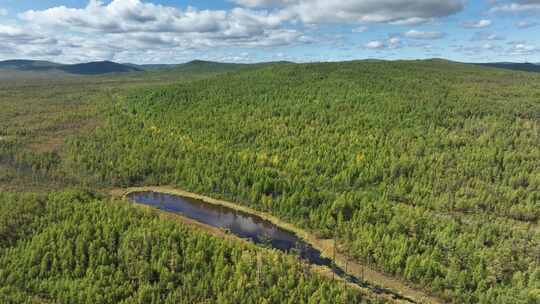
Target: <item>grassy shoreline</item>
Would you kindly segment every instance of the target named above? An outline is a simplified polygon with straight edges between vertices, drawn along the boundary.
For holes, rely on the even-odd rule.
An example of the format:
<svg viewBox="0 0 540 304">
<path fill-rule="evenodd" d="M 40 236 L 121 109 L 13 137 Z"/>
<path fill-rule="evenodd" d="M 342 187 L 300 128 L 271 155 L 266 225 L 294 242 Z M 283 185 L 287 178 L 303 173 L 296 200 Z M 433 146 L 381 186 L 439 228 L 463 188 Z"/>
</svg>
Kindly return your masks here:
<svg viewBox="0 0 540 304">
<path fill-rule="evenodd" d="M 163 186 L 149 186 L 145 187 L 135 187 L 110 190 L 111 195 L 116 198 L 125 199 L 128 194 L 135 192 L 157 192 L 191 198 L 200 200 L 206 203 L 217 205 L 257 216 L 281 228 L 292 232 L 321 252 L 323 256 L 333 259 L 334 253 L 334 243 L 333 239 L 322 239 L 315 236 L 315 235 L 282 220 L 270 214 L 253 209 L 248 207 L 223 200 L 216 199 L 206 196 L 171 187 Z M 334 262 L 340 267 L 347 270 L 348 273 L 361 278 L 365 281 L 408 299 L 410 299 L 417 303 L 442 303 L 441 300 L 426 294 L 419 290 L 414 289 L 387 275 L 372 269 L 351 259 L 344 255 L 336 252 Z M 179 219 L 182 223 L 202 229 L 216 236 L 223 237 L 241 239 L 226 233 L 219 229 L 195 221 L 181 215 L 174 214 L 173 218 Z M 327 267 L 318 267 L 311 267 L 318 273 L 327 276 L 333 276 Z M 146 206 L 143 207 L 158 210 L 159 214 L 166 214 L 165 218 L 171 219 L 170 215 L 171 213 Z M 347 284 L 363 291 L 364 289 L 355 284 L 349 283 Z M 390 294 L 386 294 L 386 299 L 396 301 Z M 402 300 L 396 303 L 409 303 L 411 302 Z"/>
</svg>

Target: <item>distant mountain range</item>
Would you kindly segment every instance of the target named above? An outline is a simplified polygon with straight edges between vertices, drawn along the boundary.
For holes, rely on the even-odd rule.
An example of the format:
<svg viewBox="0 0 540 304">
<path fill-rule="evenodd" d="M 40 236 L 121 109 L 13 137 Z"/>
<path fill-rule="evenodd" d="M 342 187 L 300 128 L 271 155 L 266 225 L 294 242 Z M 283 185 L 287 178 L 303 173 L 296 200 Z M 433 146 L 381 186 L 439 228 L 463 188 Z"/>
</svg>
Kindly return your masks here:
<svg viewBox="0 0 540 304">
<path fill-rule="evenodd" d="M 26 71 L 37 70 L 43 70 L 54 69 L 63 65 L 47 61 L 22 60 L 8 60 L 6 61 L 0 61 L 0 69 L 6 69 Z"/>
<path fill-rule="evenodd" d="M 532 72 L 536 72 L 536 73 L 540 72 L 540 64 L 538 63 L 522 63 L 500 62 L 496 62 L 494 63 L 476 63 L 476 65 L 490 67 L 505 69 L 512 70 L 521 71 Z"/>
<path fill-rule="evenodd" d="M 123 63 L 123 65 L 131 67 L 137 69 L 147 71 L 159 70 L 166 69 L 171 69 L 179 65 L 180 64 L 141 64 L 143 65 L 137 64 L 127 63 Z"/>
<path fill-rule="evenodd" d="M 12 70 L 26 72 L 51 72 L 49 71 L 61 72 L 69 74 L 84 75 L 96 75 L 114 73 L 121 73 L 143 71 L 135 67 L 130 66 L 107 61 L 93 62 L 77 64 L 62 64 L 46 61 L 20 60 L 8 60 L 6 61 L 0 61 L 0 69 L 5 70 Z"/>
<path fill-rule="evenodd" d="M 51 72 L 61 75 L 101 75 L 105 74 L 164 70 L 169 70 L 173 72 L 188 73 L 192 72 L 201 73 L 215 72 L 216 73 L 234 71 L 248 68 L 263 67 L 267 65 L 284 64 L 291 64 L 287 61 L 250 64 L 226 63 L 208 61 L 196 60 L 187 63 L 179 64 L 153 64 L 141 65 L 129 63 L 117 63 L 109 61 L 104 61 L 75 64 L 61 64 L 48 61 L 20 60 L 8 60 L 6 61 L 0 61 L 0 72 L 10 72 L 42 74 Z"/>
<path fill-rule="evenodd" d="M 173 72 L 187 73 L 196 72 L 214 72 L 216 73 L 234 71 L 249 68 L 263 67 L 268 65 L 285 64 L 293 64 L 287 61 L 249 64 L 227 63 L 197 60 L 181 64 L 154 64 L 140 65 L 128 63 L 117 63 L 109 61 L 104 61 L 75 64 L 61 64 L 48 61 L 26 60 L 9 60 L 5 61 L 0 61 L 0 73 L 4 74 L 12 72 L 48 75 L 47 73 L 53 72 L 59 75 L 96 75 L 163 70 L 169 70 Z M 526 63 L 494 62 L 496 63 L 472 63 L 473 65 L 529 72 L 540 72 L 540 64 Z"/>
</svg>

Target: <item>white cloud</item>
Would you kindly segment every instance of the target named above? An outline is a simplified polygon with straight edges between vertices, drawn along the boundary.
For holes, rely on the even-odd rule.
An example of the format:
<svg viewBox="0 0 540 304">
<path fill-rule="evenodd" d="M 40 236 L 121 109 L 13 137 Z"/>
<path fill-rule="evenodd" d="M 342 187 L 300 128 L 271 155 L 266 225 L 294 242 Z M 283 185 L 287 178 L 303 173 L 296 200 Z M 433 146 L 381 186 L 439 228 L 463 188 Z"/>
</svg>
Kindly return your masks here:
<svg viewBox="0 0 540 304">
<path fill-rule="evenodd" d="M 424 18 L 414 17 L 412 18 L 404 19 L 391 22 L 389 23 L 393 25 L 409 26 L 413 26 L 423 24 L 428 22 L 433 21 L 433 18 Z"/>
<path fill-rule="evenodd" d="M 540 13 L 540 1 L 536 0 L 516 0 L 511 2 L 506 3 L 502 3 L 498 1 L 496 1 L 494 6 L 489 11 L 497 13 L 497 12 L 504 13 Z"/>
<path fill-rule="evenodd" d="M 164 48 L 177 52 L 193 49 L 210 49 L 222 47 L 271 47 L 306 43 L 310 43 L 310 38 L 298 30 L 288 28 L 283 24 L 287 17 L 278 12 L 272 13 L 262 10 L 258 11 L 244 8 L 236 8 L 229 10 L 200 10 L 190 7 L 183 9 L 155 4 L 138 0 L 116 0 L 106 3 L 95 0 L 91 0 L 85 8 L 55 7 L 40 11 L 31 10 L 20 14 L 20 18 L 35 30 L 59 39 L 65 43 L 65 56 L 72 56 L 73 60 L 90 56 L 99 59 L 103 57 L 110 59 L 128 52 L 133 53 L 130 49 L 137 48 L 141 54 L 148 50 L 168 56 Z M 80 37 L 79 41 L 71 37 Z"/>
<path fill-rule="evenodd" d="M 296 0 L 234 0 L 231 2 L 233 2 L 242 6 L 255 8 L 253 7 L 271 7 L 284 6 L 288 4 L 293 4 L 297 2 Z"/>
<path fill-rule="evenodd" d="M 8 14 L 8 10 L 4 8 L 0 8 L 0 16 L 7 16 Z"/>
<path fill-rule="evenodd" d="M 318 42 L 301 31 L 311 25 L 326 23 L 343 23 L 384 22 L 399 25 L 408 25 L 419 24 L 456 13 L 463 9 L 465 0 L 348 0 L 344 1 L 306 0 L 230 0 L 242 6 L 228 10 L 201 10 L 191 7 L 182 9 L 140 0 L 115 0 L 109 1 L 89 0 L 88 4 L 81 8 L 58 6 L 43 10 L 30 10 L 19 14 L 19 18 L 26 23 L 28 28 L 58 40 L 64 49 L 63 56 L 73 59 L 91 57 L 100 57 L 113 58 L 133 53 L 133 48 L 137 48 L 141 54 L 147 50 L 163 54 L 163 48 L 175 51 L 232 47 L 271 47 Z M 383 47 L 394 48 L 401 46 L 398 37 L 382 43 Z M 353 31 L 364 32 L 368 27 L 360 26 Z M 305 27 L 291 26 L 296 22 L 301 22 Z M 72 37 L 80 37 L 81 41 Z"/>
<path fill-rule="evenodd" d="M 275 29 L 284 21 L 283 16 L 240 8 L 236 8 L 229 11 L 217 10 L 200 10 L 190 7 L 184 10 L 136 0 L 114 0 L 108 4 L 95 0 L 91 0 L 85 8 L 79 9 L 61 6 L 39 11 L 30 10 L 19 15 L 22 19 L 33 24 L 51 27 L 75 29 L 87 32 L 120 33 L 133 32 L 163 32 L 186 33 L 221 33 L 225 36 L 238 36 L 251 35 L 256 32 L 260 33 L 266 29 Z"/>
<path fill-rule="evenodd" d="M 402 24 L 418 24 L 426 22 L 434 18 L 445 17 L 459 12 L 464 9 L 466 0 L 353 0 L 330 1 L 326 0 L 236 0 L 235 3 L 250 7 L 257 7 L 280 6 L 284 15 L 298 19 L 307 24 L 314 23 L 333 23 L 384 22 Z"/>
<path fill-rule="evenodd" d="M 413 39 L 420 39 L 431 40 L 440 39 L 444 37 L 445 35 L 444 33 L 433 31 L 434 32 L 423 31 L 411 30 L 403 34 L 405 37 Z"/>
<path fill-rule="evenodd" d="M 373 27 L 379 30 L 379 26 L 371 23 L 382 23 L 401 26 L 412 26 L 430 22 L 437 26 L 436 20 L 455 14 L 463 10 L 468 0 L 235 0 L 225 0 L 240 6 L 229 9 L 202 10 L 192 7 L 176 7 L 153 3 L 157 0 L 88 0 L 87 5 L 80 8 L 60 6 L 42 10 L 32 10 L 20 13 L 18 23 L 10 19 L 10 25 L 0 25 L 0 53 L 12 52 L 20 57 L 35 56 L 70 62 L 106 59 L 118 61 L 159 62 L 171 62 L 189 59 L 193 57 L 215 52 L 214 58 L 227 58 L 234 61 L 246 61 L 255 60 L 251 48 L 271 48 L 303 44 L 346 45 L 352 33 L 329 33 L 323 30 L 330 24 L 339 24 L 346 28 L 352 28 L 353 33 L 364 33 Z M 427 41 L 444 38 L 445 34 L 436 30 L 430 31 L 411 30 L 401 34 L 386 34 L 364 44 L 363 48 L 387 51 L 403 47 L 431 48 Z M 489 26 L 492 21 L 487 19 L 461 24 L 466 27 L 481 28 Z M 492 7 L 511 4 L 530 5 L 531 0 L 513 0 L 502 3 L 498 0 Z M 486 33 L 474 37 L 487 42 L 503 39 L 494 34 Z M 243 49 L 229 55 L 230 48 Z M 249 51 L 249 56 L 240 55 L 244 49 Z"/>
<path fill-rule="evenodd" d="M 62 51 L 59 47 L 59 42 L 57 39 L 37 34 L 33 31 L 28 29 L 16 26 L 4 25 L 0 25 L 0 41 L 2 41 L 2 46 L 0 49 L 0 54 L 7 56 L 10 58 L 27 57 L 56 56 L 61 55 Z"/>
<path fill-rule="evenodd" d="M 491 20 L 483 19 L 482 20 L 476 21 L 463 22 L 462 25 L 465 28 L 484 28 L 489 27 L 492 23 L 492 21 Z"/>
<path fill-rule="evenodd" d="M 313 43 L 313 39 L 296 28 L 288 28 L 279 12 L 272 12 L 242 8 L 236 8 L 229 10 L 199 10 L 190 7 L 183 9 L 154 4 L 148 1 L 134 0 L 116 0 L 105 2 L 91 0 L 85 8 L 72 8 L 61 6 L 43 10 L 32 10 L 20 14 L 20 26 L 4 25 L 0 24 L 0 58 L 23 58 L 44 59 L 65 62 L 77 62 L 97 60 L 105 60 L 145 62 L 182 62 L 195 57 L 202 58 L 209 53 L 222 53 L 229 48 L 265 48 Z M 212 59 L 216 60 L 222 57 L 215 54 Z"/>
<path fill-rule="evenodd" d="M 388 40 L 388 48 L 391 49 L 398 49 L 404 46 L 402 44 L 401 38 L 394 36 L 396 37 L 390 37 Z"/>
<path fill-rule="evenodd" d="M 399 45 L 401 41 L 402 40 L 398 37 L 391 37 L 389 40 L 389 44 L 395 46 L 395 45 Z"/>
<path fill-rule="evenodd" d="M 401 38 L 400 38 L 396 36 L 390 36 L 386 41 L 380 40 L 374 40 L 367 42 L 369 43 L 364 44 L 364 48 L 369 49 L 375 50 L 388 49 L 395 49 L 400 48 L 402 47 Z"/>
<path fill-rule="evenodd" d="M 538 51 L 538 50 L 535 46 L 523 43 L 517 43 L 512 46 L 510 50 L 512 54 L 521 55 L 525 55 L 530 54 L 534 52 Z"/>
<path fill-rule="evenodd" d="M 365 44 L 364 47 L 368 49 L 382 49 L 386 47 L 386 44 L 385 46 L 384 42 L 378 40 L 374 40 Z"/>
<path fill-rule="evenodd" d="M 49 40 L 43 36 L 37 35 L 28 30 L 24 29 L 20 27 L 5 25 L 0 25 L 0 37 L 3 44 L 14 43 L 20 44 L 27 43 L 39 43 L 37 42 Z"/>
<path fill-rule="evenodd" d="M 96 0 L 90 0 L 85 8 L 71 8 L 63 6 L 54 7 L 40 11 L 30 10 L 19 15 L 28 22 L 50 27 L 77 29 L 83 31 L 114 33 L 137 32 L 213 33 L 236 35 L 251 35 L 253 31 L 260 31 L 280 27 L 286 22 L 301 21 L 305 24 L 334 23 L 384 22 L 400 25 L 414 25 L 426 22 L 438 17 L 444 17 L 461 11 L 464 6 L 464 0 L 395 0 L 391 1 L 369 0 L 330 1 L 324 0 L 239 0 L 235 2 L 248 8 L 236 8 L 229 10 L 199 10 L 189 7 L 184 10 L 137 0 L 113 0 L 107 3 Z M 250 8 L 276 6 L 280 7 L 273 10 L 254 10 Z"/>
</svg>

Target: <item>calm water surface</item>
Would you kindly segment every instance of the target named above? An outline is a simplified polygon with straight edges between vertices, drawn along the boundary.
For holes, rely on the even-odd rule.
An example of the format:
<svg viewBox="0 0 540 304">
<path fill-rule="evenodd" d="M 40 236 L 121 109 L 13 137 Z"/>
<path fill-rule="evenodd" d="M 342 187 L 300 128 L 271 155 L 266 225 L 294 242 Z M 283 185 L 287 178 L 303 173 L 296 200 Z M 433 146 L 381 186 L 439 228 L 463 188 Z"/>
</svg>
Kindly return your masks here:
<svg viewBox="0 0 540 304">
<path fill-rule="evenodd" d="M 285 252 L 296 252 L 302 258 L 313 264 L 330 266 L 332 264 L 330 259 L 324 258 L 321 256 L 320 252 L 308 244 L 291 232 L 283 229 L 257 216 L 232 209 L 222 206 L 207 203 L 201 200 L 163 193 L 153 192 L 135 192 L 128 194 L 128 199 L 137 203 L 152 206 L 169 212 L 178 213 L 202 223 L 215 227 L 229 230 L 233 234 L 242 238 L 248 239 L 257 244 L 267 245 Z"/>
<path fill-rule="evenodd" d="M 303 259 L 312 264 L 329 266 L 335 274 L 350 282 L 369 289 L 376 293 L 386 293 L 391 295 L 396 299 L 403 299 L 413 303 L 415 302 L 391 291 L 369 285 L 356 277 L 349 275 L 342 269 L 333 264 L 330 259 L 322 257 L 320 252 L 288 230 L 283 229 L 257 216 L 222 206 L 207 203 L 201 200 L 163 193 L 148 191 L 142 192 L 133 192 L 127 195 L 128 199 L 134 202 L 154 207 L 168 212 L 177 213 L 207 225 L 228 230 L 235 235 L 242 238 L 248 239 L 257 244 L 272 247 L 288 253 L 295 252 Z"/>
</svg>

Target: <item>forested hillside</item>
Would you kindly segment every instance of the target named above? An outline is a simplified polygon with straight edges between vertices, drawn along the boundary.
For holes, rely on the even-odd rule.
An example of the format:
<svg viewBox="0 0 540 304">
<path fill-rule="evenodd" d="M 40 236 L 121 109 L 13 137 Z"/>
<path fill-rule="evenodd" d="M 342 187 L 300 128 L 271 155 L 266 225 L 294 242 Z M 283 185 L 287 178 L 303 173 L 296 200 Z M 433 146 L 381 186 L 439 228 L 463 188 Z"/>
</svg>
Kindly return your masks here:
<svg viewBox="0 0 540 304">
<path fill-rule="evenodd" d="M 360 294 L 344 285 L 308 272 L 305 266 L 294 257 L 236 241 L 223 240 L 170 221 L 161 220 L 155 212 L 143 211 L 124 202 L 116 202 L 98 197 L 83 191 L 66 191 L 42 196 L 0 193 L 0 294 L 0 303 L 142 303 L 318 303 L 365 303 Z"/>
<path fill-rule="evenodd" d="M 140 65 L 128 63 L 122 64 L 109 61 L 104 61 L 90 62 L 75 64 L 61 64 L 47 61 L 25 60 L 7 60 L 5 61 L 0 61 L 0 80 L 4 79 L 23 78 L 65 78 L 69 76 L 91 76 L 113 74 L 119 76 L 123 73 L 140 74 L 144 71 L 151 72 L 158 72 L 165 75 L 169 74 L 198 75 L 204 74 L 209 75 L 214 75 L 222 73 L 259 68 L 272 65 L 291 64 L 290 62 L 273 62 L 249 64 L 225 63 L 208 61 L 196 60 L 181 64 L 156 64 Z"/>
<path fill-rule="evenodd" d="M 452 303 L 540 303 L 540 75 L 432 60 L 394 62 L 372 61 L 270 66 L 214 71 L 207 64 L 189 71 L 172 70 L 111 77 L 27 80 L 13 79 L 0 83 L 0 191 L 42 192 L 80 185 L 96 190 L 141 185 L 167 185 L 240 203 L 274 215 L 324 237 L 336 238 L 341 252 L 366 265 L 385 272 Z M 106 198 L 82 192 L 59 192 L 48 195 L 0 194 L 0 303 L 20 303 L 179 302 L 236 303 L 235 299 L 304 302 L 321 303 L 320 298 L 351 303 L 360 300 L 355 292 L 312 274 L 307 278 L 294 257 L 264 251 L 263 263 L 269 276 L 263 288 L 235 288 L 256 276 L 252 261 L 262 249 L 212 237 Z M 170 255 L 180 254 L 191 268 L 170 268 Z M 215 269 L 224 269 L 221 278 Z"/>
<path fill-rule="evenodd" d="M 539 123 L 540 111 L 540 77 L 534 74 L 490 69 L 441 61 L 418 61 L 414 62 L 357 62 L 272 66 L 267 68 L 228 74 L 188 84 L 180 84 L 161 89 L 140 90 L 117 100 L 108 112 L 108 122 L 91 135 L 71 139 L 56 170 L 90 186 L 115 187 L 171 184 L 188 190 L 240 202 L 275 215 L 325 236 L 337 238 L 342 251 L 359 260 L 425 289 L 453 303 L 538 303 L 540 299 L 540 153 Z"/>
<path fill-rule="evenodd" d="M 88 132 L 103 124 L 107 118 L 106 111 L 114 103 L 114 98 L 127 94 L 134 89 L 159 87 L 173 83 L 185 83 L 214 76 L 229 71 L 226 67 L 220 66 L 216 71 L 208 66 L 203 65 L 199 67 L 194 66 L 186 70 L 171 70 L 103 76 L 68 77 L 49 73 L 14 74 L 12 71 L 0 72 L 0 191 L 39 191 L 63 188 L 67 185 L 75 185 L 77 180 L 67 180 L 65 174 L 60 170 L 62 155 L 61 151 L 67 137 Z M 35 64 L 34 61 L 18 63 L 19 64 Z"/>
<path fill-rule="evenodd" d="M 0 61 L 0 71 L 2 75 L 7 73 L 14 74 L 18 72 L 27 72 L 27 74 L 36 73 L 41 73 L 42 75 L 58 73 L 65 74 L 64 76 L 71 74 L 74 75 L 100 75 L 104 74 L 117 73 L 140 72 L 142 70 L 133 66 L 120 64 L 108 61 L 92 62 L 77 64 L 60 64 L 52 62 L 44 61 L 20 60 L 10 60 L 6 61 Z"/>
<path fill-rule="evenodd" d="M 508 63 L 503 62 L 499 63 L 482 63 L 478 64 L 478 65 L 490 67 L 520 71 L 533 72 L 540 72 L 540 66 L 539 64 L 529 63 Z"/>
</svg>

